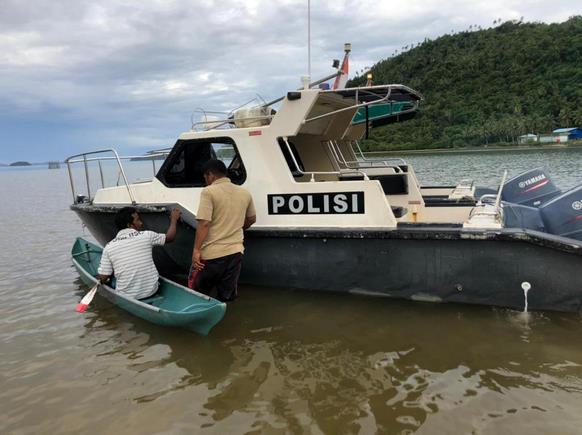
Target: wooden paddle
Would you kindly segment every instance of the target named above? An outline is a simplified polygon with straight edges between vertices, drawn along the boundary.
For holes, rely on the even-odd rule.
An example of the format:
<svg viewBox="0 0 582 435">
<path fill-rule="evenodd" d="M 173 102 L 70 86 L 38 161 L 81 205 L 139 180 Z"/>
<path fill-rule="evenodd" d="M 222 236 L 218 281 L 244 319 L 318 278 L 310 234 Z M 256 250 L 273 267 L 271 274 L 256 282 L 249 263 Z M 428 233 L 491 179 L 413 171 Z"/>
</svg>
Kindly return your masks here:
<svg viewBox="0 0 582 435">
<path fill-rule="evenodd" d="M 77 303 L 76 310 L 77 312 L 82 313 L 86 311 L 89 305 L 93 299 L 96 292 L 99 286 L 98 282 L 82 299 L 78 305 Z"/>
</svg>

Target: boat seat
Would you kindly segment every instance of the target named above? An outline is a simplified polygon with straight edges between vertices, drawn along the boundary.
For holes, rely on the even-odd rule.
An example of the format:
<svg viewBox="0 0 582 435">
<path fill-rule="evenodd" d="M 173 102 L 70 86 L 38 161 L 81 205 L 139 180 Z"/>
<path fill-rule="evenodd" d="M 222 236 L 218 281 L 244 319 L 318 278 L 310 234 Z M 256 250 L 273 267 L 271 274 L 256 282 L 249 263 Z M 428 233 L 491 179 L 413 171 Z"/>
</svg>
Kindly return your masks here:
<svg viewBox="0 0 582 435">
<path fill-rule="evenodd" d="M 140 302 L 141 302 L 152 305 L 156 302 L 162 301 L 165 298 L 162 296 L 153 296 L 143 299 L 141 299 Z"/>
<path fill-rule="evenodd" d="M 397 169 L 393 167 L 369 167 L 371 168 L 367 168 L 363 169 L 363 173 L 364 172 L 370 177 L 378 176 L 396 174 L 394 173 L 399 173 Z"/>
<path fill-rule="evenodd" d="M 406 173 L 398 173 L 396 174 L 389 174 L 378 176 L 371 176 L 370 179 L 373 180 L 378 180 L 382 186 L 383 190 L 386 195 L 405 195 L 409 193 L 408 184 L 408 179 Z"/>
<path fill-rule="evenodd" d="M 382 186 L 383 190 L 386 195 L 404 195 L 409 194 L 407 173 L 395 173 L 393 174 L 369 175 L 369 180 L 378 180 Z M 343 174 L 339 176 L 339 181 L 348 181 L 363 180 L 363 175 L 356 173 L 352 173 L 348 174 Z"/>
</svg>

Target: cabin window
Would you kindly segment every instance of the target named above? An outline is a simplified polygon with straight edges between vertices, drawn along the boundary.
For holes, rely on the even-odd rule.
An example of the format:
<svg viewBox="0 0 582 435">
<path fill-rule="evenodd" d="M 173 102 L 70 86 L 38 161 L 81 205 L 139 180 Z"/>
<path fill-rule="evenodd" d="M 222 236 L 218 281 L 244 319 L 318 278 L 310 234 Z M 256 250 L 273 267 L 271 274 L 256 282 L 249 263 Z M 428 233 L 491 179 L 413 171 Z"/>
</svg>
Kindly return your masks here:
<svg viewBox="0 0 582 435">
<path fill-rule="evenodd" d="M 215 159 L 223 160 L 227 168 L 227 175 L 234 184 L 243 184 L 246 179 L 246 172 L 240 155 L 233 140 L 229 138 L 213 138 L 209 139 L 189 140 L 179 140 L 174 147 L 156 176 L 166 187 L 204 187 L 205 183 L 202 171 L 203 166 L 208 160 Z"/>
</svg>

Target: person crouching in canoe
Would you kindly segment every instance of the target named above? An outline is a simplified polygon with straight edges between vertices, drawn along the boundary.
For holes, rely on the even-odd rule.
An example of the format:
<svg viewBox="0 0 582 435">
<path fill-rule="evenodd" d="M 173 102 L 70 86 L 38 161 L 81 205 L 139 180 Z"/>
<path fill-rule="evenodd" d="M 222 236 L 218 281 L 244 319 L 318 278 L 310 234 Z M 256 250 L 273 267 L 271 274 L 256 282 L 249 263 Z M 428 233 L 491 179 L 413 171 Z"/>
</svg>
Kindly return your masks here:
<svg viewBox="0 0 582 435">
<path fill-rule="evenodd" d="M 203 174 L 207 186 L 202 190 L 197 215 L 197 226 L 192 257 L 192 265 L 188 281 L 189 287 L 208 295 L 216 286 L 217 292 L 217 299 L 222 302 L 231 301 L 238 297 L 238 281 L 241 269 L 244 249 L 243 242 L 244 237 L 243 230 L 248 228 L 256 222 L 256 213 L 251 194 L 245 189 L 232 183 L 226 175 L 228 170 L 221 160 L 210 160 L 203 166 Z"/>
<path fill-rule="evenodd" d="M 127 296 L 137 299 L 142 299 L 152 296 L 158 289 L 159 274 L 153 261 L 152 250 L 153 246 L 161 246 L 174 240 L 177 229 L 177 222 L 181 215 L 180 209 L 172 209 L 170 216 L 170 224 L 166 233 L 162 234 L 145 230 L 140 217 L 135 208 L 131 207 L 125 207 L 118 211 L 115 217 L 115 224 L 118 230 L 116 237 L 107 244 L 103 251 L 97 277 L 102 283 L 108 280 L 115 274 L 116 282 L 115 290 Z"/>
</svg>

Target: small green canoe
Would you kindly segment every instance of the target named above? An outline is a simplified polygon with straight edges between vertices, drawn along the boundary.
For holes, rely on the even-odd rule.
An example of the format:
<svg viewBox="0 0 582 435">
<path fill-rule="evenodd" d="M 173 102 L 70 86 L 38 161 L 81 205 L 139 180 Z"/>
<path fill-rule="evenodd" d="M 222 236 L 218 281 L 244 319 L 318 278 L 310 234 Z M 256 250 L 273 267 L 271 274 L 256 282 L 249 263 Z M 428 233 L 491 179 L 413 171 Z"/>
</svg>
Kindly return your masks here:
<svg viewBox="0 0 582 435">
<path fill-rule="evenodd" d="M 114 304 L 134 315 L 148 321 L 159 325 L 185 328 L 206 336 L 212 328 L 223 318 L 226 308 L 226 304 L 171 281 L 161 276 L 158 293 L 149 298 L 139 300 L 127 297 L 106 285 L 99 286 L 98 293 Z M 81 277 L 82 281 L 87 285 L 92 286 L 97 283 L 96 275 L 102 253 L 102 248 L 81 238 L 77 238 L 72 249 L 72 260 Z"/>
</svg>

